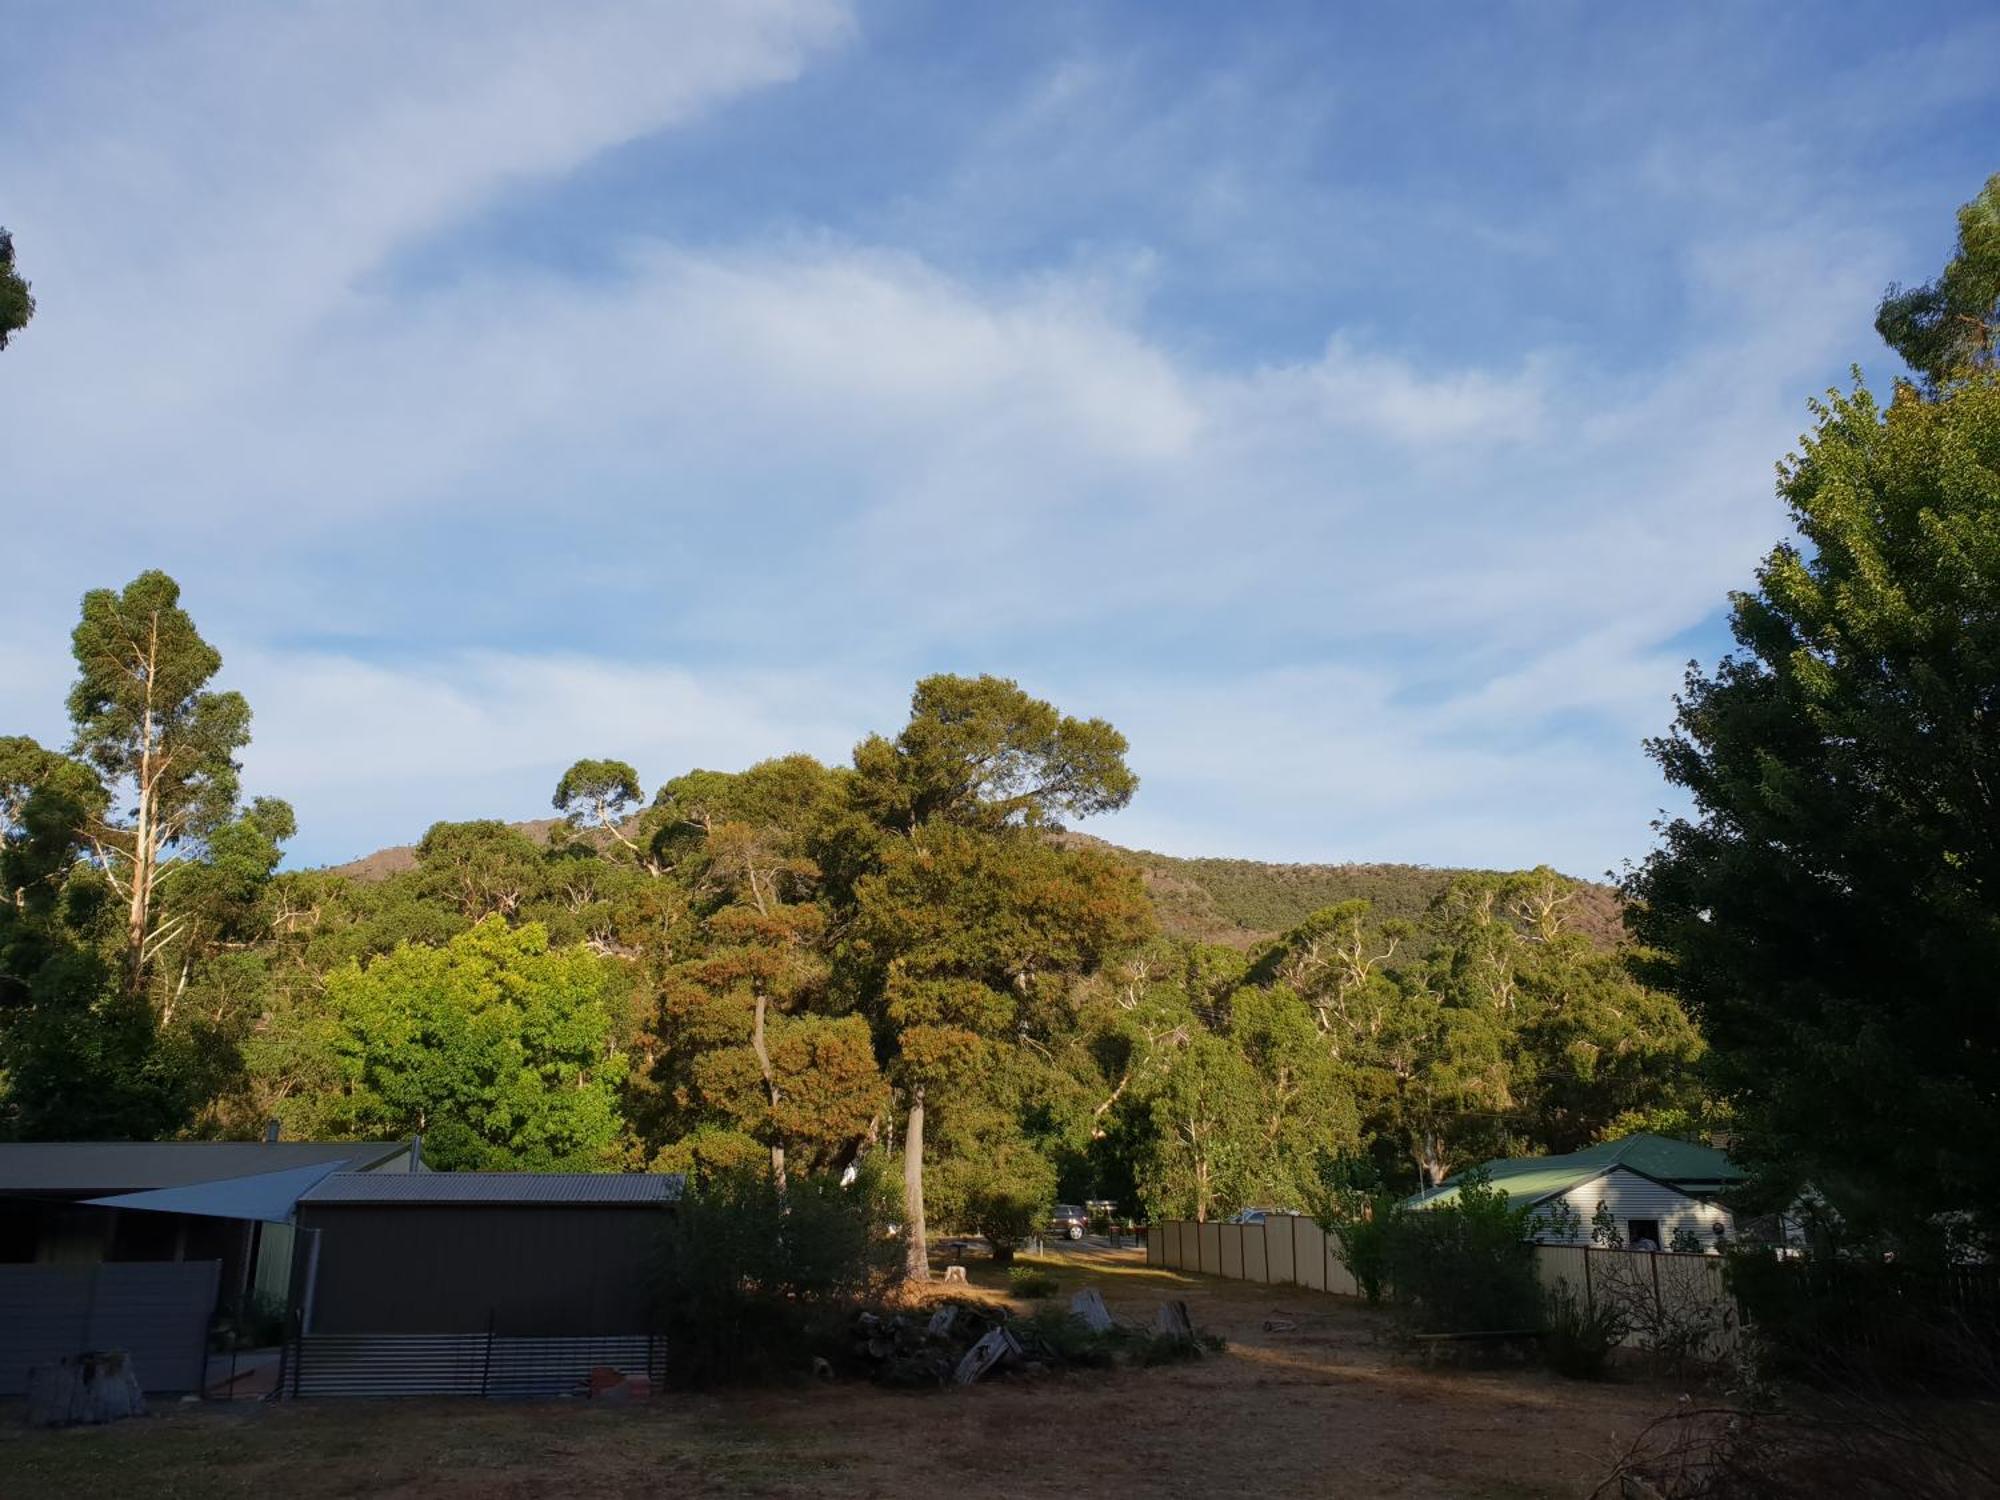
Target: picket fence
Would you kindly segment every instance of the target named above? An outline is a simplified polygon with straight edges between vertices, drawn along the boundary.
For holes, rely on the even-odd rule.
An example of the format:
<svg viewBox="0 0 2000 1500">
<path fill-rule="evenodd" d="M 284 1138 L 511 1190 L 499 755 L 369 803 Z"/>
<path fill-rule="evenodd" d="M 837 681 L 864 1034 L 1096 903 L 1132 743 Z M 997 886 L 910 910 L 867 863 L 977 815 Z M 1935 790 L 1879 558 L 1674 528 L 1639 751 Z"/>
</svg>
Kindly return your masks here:
<svg viewBox="0 0 2000 1500">
<path fill-rule="evenodd" d="M 1146 1233 L 1148 1265 L 1274 1285 L 1289 1285 L 1346 1296 L 1360 1296 L 1358 1284 L 1339 1259 L 1335 1242 L 1316 1222 L 1299 1216 L 1273 1215 L 1260 1224 L 1170 1221 L 1153 1224 Z M 1538 1281 L 1546 1288 L 1565 1281 L 1588 1306 L 1613 1295 L 1629 1306 L 1650 1299 L 1655 1305 L 1699 1318 L 1715 1329 L 1702 1353 L 1719 1358 L 1734 1341 L 1741 1318 L 1724 1284 L 1720 1256 L 1537 1243 L 1534 1248 Z M 1635 1328 L 1625 1342 L 1636 1347 L 1645 1342 L 1647 1331 Z"/>
</svg>

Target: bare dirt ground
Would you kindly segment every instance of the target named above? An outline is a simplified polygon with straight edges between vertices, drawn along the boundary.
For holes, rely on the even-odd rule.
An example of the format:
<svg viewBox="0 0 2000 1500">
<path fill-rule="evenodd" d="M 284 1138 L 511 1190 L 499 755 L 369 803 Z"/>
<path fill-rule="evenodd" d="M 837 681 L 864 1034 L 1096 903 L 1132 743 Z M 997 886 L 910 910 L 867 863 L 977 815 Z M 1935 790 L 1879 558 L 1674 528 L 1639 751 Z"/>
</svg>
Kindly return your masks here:
<svg viewBox="0 0 2000 1500">
<path fill-rule="evenodd" d="M 664 1394 L 644 1406 L 616 1408 L 577 1403 L 299 1402 L 163 1407 L 159 1416 L 102 1429 L 33 1433 L 0 1408 L 0 1497 L 225 1497 L 630 1495 L 912 1497 L 1265 1494 L 1270 1495 L 1514 1497 L 1584 1495 L 1642 1423 L 1671 1405 L 1676 1393 L 1656 1386 L 1575 1384 L 1534 1370 L 1427 1370 L 1398 1351 L 1384 1315 L 1341 1298 L 1148 1269 L 1139 1255 L 1097 1252 L 1084 1257 L 1051 1256 L 1064 1292 L 1094 1284 L 1116 1316 L 1148 1321 L 1164 1297 L 1186 1300 L 1198 1329 L 1226 1337 L 1227 1352 L 1192 1364 L 1111 1372 L 1085 1371 L 937 1393 L 899 1393 L 856 1384 L 715 1397 Z M 1005 1274 L 979 1266 L 972 1277 L 986 1295 L 1000 1296 Z M 1296 1332 L 1263 1332 L 1270 1316 L 1297 1320 Z"/>
</svg>

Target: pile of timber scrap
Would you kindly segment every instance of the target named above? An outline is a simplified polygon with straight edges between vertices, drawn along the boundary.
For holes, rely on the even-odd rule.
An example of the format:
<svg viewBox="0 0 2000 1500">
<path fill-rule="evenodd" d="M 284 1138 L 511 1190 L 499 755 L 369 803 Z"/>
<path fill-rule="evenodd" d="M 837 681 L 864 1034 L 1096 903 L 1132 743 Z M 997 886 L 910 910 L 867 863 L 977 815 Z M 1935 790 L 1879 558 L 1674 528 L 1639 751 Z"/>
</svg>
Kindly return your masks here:
<svg viewBox="0 0 2000 1500">
<path fill-rule="evenodd" d="M 927 1308 L 896 1312 L 863 1311 L 857 1314 L 852 1328 L 850 1349 L 855 1366 L 881 1383 L 907 1386 L 946 1385 L 973 1348 L 1008 1320 L 1007 1310 L 975 1301 L 936 1301 Z"/>
<path fill-rule="evenodd" d="M 1183 1302 L 1163 1303 L 1150 1330 L 1116 1323 L 1095 1290 L 1076 1293 L 1067 1314 L 1073 1337 L 1034 1321 L 1015 1318 L 1005 1306 L 966 1300 L 939 1300 L 920 1310 L 899 1312 L 862 1311 L 854 1318 L 850 1345 L 854 1366 L 880 1383 L 905 1386 L 971 1385 L 996 1375 L 1035 1376 L 1079 1364 L 1101 1366 L 1113 1363 L 1113 1349 L 1135 1357 L 1138 1346 L 1184 1345 L 1190 1355 L 1203 1353 Z"/>
</svg>

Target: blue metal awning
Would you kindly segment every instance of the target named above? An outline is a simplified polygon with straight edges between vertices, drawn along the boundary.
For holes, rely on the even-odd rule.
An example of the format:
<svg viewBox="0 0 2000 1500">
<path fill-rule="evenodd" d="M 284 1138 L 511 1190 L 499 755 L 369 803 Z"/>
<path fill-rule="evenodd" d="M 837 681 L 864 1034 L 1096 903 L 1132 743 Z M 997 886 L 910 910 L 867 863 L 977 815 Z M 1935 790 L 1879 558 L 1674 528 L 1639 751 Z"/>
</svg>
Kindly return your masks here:
<svg viewBox="0 0 2000 1500">
<path fill-rule="evenodd" d="M 299 1197 L 331 1174 L 350 1164 L 342 1160 L 292 1169 L 85 1200 L 94 1206 L 273 1222 L 289 1222 Z"/>
</svg>

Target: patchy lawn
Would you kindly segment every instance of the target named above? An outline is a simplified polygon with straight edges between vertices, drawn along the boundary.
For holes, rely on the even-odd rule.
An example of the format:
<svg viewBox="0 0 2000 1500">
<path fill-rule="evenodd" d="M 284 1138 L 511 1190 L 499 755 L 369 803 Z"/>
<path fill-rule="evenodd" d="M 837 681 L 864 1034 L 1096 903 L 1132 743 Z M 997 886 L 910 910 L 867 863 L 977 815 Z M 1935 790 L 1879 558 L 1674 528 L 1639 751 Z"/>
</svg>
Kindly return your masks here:
<svg viewBox="0 0 2000 1500">
<path fill-rule="evenodd" d="M 852 1385 L 719 1397 L 665 1395 L 637 1408 L 594 1407 L 585 1403 L 317 1402 L 162 1407 L 160 1416 L 107 1428 L 35 1433 L 18 1425 L 18 1406 L 0 1409 L 0 1497 L 218 1497 L 646 1495 L 896 1497 L 1061 1496 L 1132 1491 L 1164 1496 L 1239 1493 L 1492 1497 L 1584 1494 L 1637 1429 L 1672 1400 L 1658 1387 L 1573 1384 L 1536 1371 L 1426 1371 L 1395 1352 L 1381 1315 L 1337 1297 L 1149 1269 L 1135 1253 L 1047 1256 L 1064 1290 L 1095 1284 L 1116 1316 L 1148 1320 L 1163 1297 L 1185 1299 L 1198 1329 L 1228 1338 L 1228 1352 L 1190 1365 L 1062 1375 L 938 1393 L 899 1393 Z M 991 1296 L 1004 1294 L 1006 1274 L 981 1264 L 972 1279 Z M 1295 1332 L 1263 1333 L 1262 1320 L 1273 1315 L 1297 1320 Z"/>
</svg>

